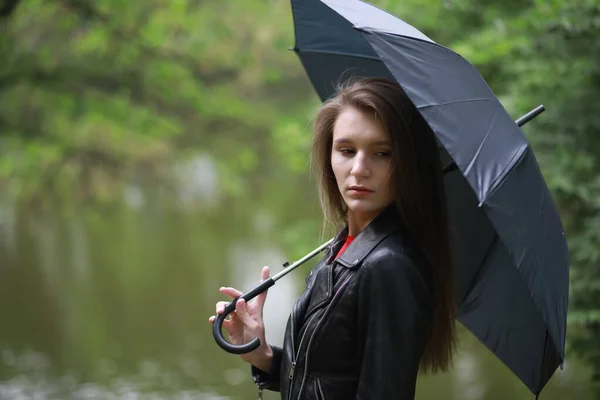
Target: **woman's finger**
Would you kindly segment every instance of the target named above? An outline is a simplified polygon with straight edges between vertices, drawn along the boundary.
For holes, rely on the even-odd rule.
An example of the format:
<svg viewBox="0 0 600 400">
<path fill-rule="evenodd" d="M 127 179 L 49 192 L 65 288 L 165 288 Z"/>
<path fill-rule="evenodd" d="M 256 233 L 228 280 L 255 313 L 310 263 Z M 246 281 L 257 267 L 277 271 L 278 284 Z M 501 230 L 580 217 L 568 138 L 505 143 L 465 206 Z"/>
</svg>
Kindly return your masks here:
<svg viewBox="0 0 600 400">
<path fill-rule="evenodd" d="M 230 321 L 236 314 L 236 310 L 234 310 L 228 314 L 225 318 L 224 321 Z"/>
<path fill-rule="evenodd" d="M 230 335 L 232 329 L 234 329 L 234 324 L 237 322 L 234 322 L 235 316 L 236 315 L 235 311 L 231 313 L 230 313 L 227 318 L 223 319 L 222 326 Z M 216 319 L 215 315 L 208 318 L 209 323 L 214 324 L 214 323 Z"/>
<path fill-rule="evenodd" d="M 255 329 L 256 321 L 249 315 L 247 311 L 246 302 L 241 298 L 236 304 L 236 317 L 239 318 L 242 323 L 251 330 Z"/>
<path fill-rule="evenodd" d="M 229 333 L 227 334 L 231 334 L 231 331 L 234 323 L 233 318 L 227 319 L 227 318 L 223 320 L 223 322 L 222 327 Z M 231 314 L 230 315 L 231 317 Z"/>
<path fill-rule="evenodd" d="M 232 298 L 236 298 L 242 295 L 243 293 L 240 291 L 234 288 L 230 287 L 222 287 L 218 290 L 222 293 Z"/>
<path fill-rule="evenodd" d="M 229 303 L 224 301 L 220 301 L 216 303 L 216 313 L 219 314 L 223 313 L 224 310 L 227 304 L 229 304 Z"/>
<path fill-rule="evenodd" d="M 261 308 L 263 307 L 266 300 L 268 289 L 260 294 L 256 297 L 256 301 L 260 307 Z M 268 266 L 264 266 L 262 269 L 261 274 L 261 282 L 266 280 L 269 278 L 270 274 L 270 270 Z"/>
<path fill-rule="evenodd" d="M 261 282 L 266 280 L 268 279 L 270 274 L 270 270 L 268 266 L 264 266 L 262 269 L 261 274 Z"/>
</svg>

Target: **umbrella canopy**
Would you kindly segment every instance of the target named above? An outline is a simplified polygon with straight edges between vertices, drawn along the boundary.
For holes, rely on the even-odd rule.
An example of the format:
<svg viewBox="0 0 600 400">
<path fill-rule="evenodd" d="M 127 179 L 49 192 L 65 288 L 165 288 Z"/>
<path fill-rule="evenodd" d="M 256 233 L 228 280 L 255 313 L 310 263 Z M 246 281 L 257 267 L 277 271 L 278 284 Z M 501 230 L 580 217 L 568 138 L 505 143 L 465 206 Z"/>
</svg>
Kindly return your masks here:
<svg viewBox="0 0 600 400">
<path fill-rule="evenodd" d="M 318 95 L 324 100 L 332 94 L 336 84 L 349 77 L 375 76 L 395 79 L 403 88 L 436 135 L 444 168 L 453 238 L 460 321 L 467 327 L 537 395 L 564 359 L 568 289 L 568 256 L 564 229 L 533 152 L 525 136 L 475 68 L 458 54 L 436 43 L 413 27 L 380 9 L 358 0 L 292 0 L 296 42 L 295 49 Z"/>
</svg>

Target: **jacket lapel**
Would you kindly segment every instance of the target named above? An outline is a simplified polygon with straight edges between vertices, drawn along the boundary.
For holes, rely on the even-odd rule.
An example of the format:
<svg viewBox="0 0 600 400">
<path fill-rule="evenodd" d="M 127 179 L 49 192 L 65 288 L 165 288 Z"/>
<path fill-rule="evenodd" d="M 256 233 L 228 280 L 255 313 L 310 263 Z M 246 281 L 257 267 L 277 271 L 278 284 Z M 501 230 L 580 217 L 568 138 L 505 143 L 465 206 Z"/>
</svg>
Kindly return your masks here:
<svg viewBox="0 0 600 400">
<path fill-rule="evenodd" d="M 312 312 L 328 302 L 333 295 L 334 289 L 333 268 L 336 263 L 347 268 L 353 268 L 359 265 L 372 250 L 386 237 L 401 227 L 400 219 L 393 204 L 381 213 L 368 225 L 359 234 L 339 258 L 335 258 L 345 241 L 348 233 L 348 227 L 343 228 L 336 236 L 327 250 L 327 254 L 306 278 L 306 288 L 295 304 L 292 314 L 294 329 L 293 336 L 298 339 L 302 325 Z"/>
<path fill-rule="evenodd" d="M 391 205 L 382 212 L 358 234 L 354 241 L 350 244 L 344 252 L 336 261 L 340 264 L 348 268 L 353 268 L 361 264 L 362 262 L 380 242 L 395 231 L 401 229 L 403 226 L 394 205 Z"/>
<path fill-rule="evenodd" d="M 300 330 L 309 310 L 314 310 L 316 306 L 327 301 L 328 294 L 332 293 L 333 281 L 332 268 L 328 268 L 346 239 L 348 229 L 346 227 L 337 234 L 332 243 L 328 246 L 326 255 L 311 271 L 306 279 L 306 289 L 298 299 L 295 304 L 292 314 L 294 329 L 293 336 L 298 339 Z"/>
</svg>

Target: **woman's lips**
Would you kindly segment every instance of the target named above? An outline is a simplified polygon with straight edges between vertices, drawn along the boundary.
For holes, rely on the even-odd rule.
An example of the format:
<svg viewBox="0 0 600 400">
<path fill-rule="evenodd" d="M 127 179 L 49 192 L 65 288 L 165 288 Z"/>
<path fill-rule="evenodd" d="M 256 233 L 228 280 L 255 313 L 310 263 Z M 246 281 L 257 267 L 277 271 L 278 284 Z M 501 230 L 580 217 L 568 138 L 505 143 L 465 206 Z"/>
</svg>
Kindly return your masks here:
<svg viewBox="0 0 600 400">
<path fill-rule="evenodd" d="M 349 194 L 355 196 L 367 196 L 374 193 L 374 191 L 365 188 L 355 187 L 350 187 L 349 190 Z"/>
</svg>

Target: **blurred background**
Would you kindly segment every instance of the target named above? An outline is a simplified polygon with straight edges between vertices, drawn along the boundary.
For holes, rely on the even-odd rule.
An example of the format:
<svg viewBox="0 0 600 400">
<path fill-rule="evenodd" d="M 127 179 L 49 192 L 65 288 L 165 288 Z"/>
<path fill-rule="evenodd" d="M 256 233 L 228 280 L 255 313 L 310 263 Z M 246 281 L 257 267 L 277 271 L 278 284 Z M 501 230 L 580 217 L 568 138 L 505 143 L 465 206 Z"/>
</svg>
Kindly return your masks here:
<svg viewBox="0 0 600 400">
<path fill-rule="evenodd" d="M 253 399 L 257 394 L 247 366 L 215 345 L 208 321 L 222 285 L 247 289 L 257 282 L 263 264 L 278 272 L 283 262 L 296 260 L 321 243 L 321 223 L 315 185 L 307 167 L 312 118 L 319 102 L 295 54 L 290 4 L 286 0 L 0 0 L 0 399 Z M 376 0 L 376 4 L 411 23 L 439 43 L 448 46 L 475 64 L 515 119 L 541 103 L 548 110 L 523 128 L 532 144 L 566 227 L 572 263 L 567 358 L 563 371 L 558 370 L 540 396 L 543 400 L 599 398 L 600 362 L 600 76 L 600 0 Z M 460 356 L 448 374 L 419 377 L 417 399 L 534 399 L 523 384 L 466 330 L 461 329 Z M 311 262 L 270 289 L 265 312 L 268 340 L 280 344 L 292 303 L 302 290 Z"/>
</svg>

